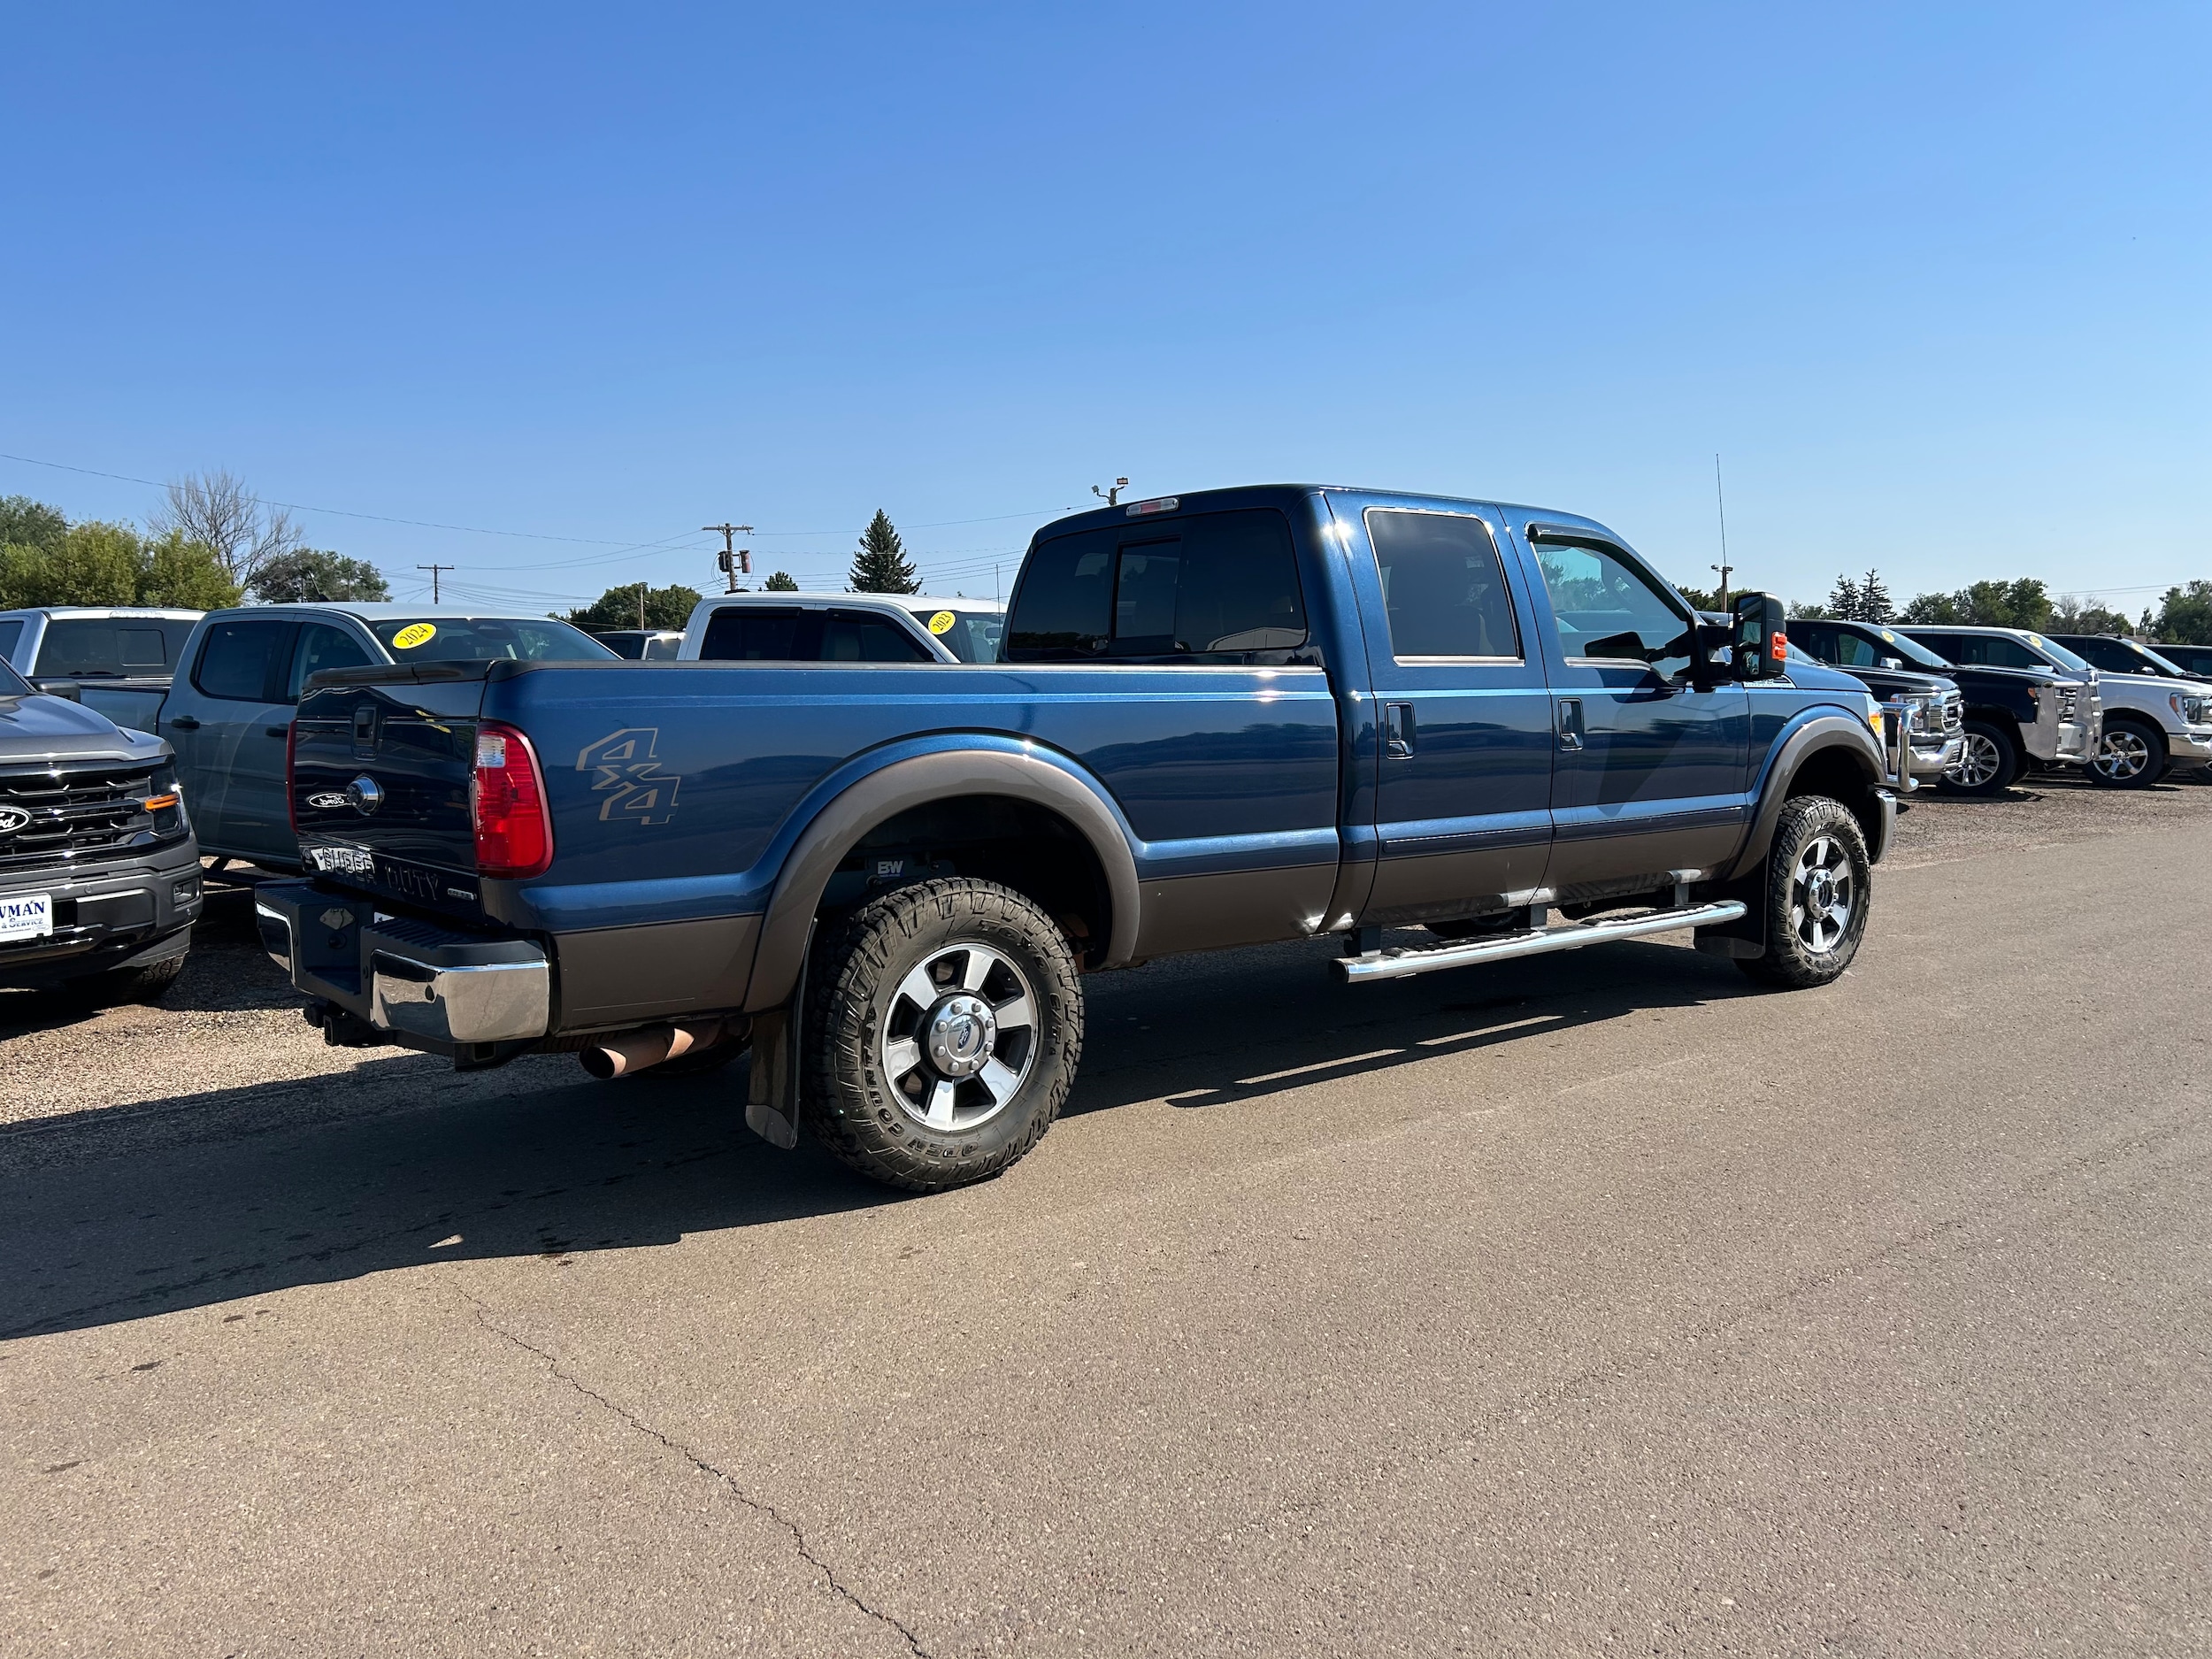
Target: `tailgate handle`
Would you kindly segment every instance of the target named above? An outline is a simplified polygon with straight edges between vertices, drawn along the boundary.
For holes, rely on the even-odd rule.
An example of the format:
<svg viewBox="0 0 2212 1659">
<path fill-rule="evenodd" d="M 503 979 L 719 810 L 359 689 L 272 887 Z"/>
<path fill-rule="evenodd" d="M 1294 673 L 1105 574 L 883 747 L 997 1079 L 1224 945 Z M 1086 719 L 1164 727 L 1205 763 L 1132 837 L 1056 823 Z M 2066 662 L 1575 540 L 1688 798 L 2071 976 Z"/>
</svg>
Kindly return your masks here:
<svg viewBox="0 0 2212 1659">
<path fill-rule="evenodd" d="M 352 724 L 353 749 L 356 758 L 374 758 L 376 710 L 375 703 L 365 702 L 355 705 Z"/>
<path fill-rule="evenodd" d="M 265 734 L 273 737 L 289 738 L 289 726 L 272 726 L 265 727 Z"/>
</svg>

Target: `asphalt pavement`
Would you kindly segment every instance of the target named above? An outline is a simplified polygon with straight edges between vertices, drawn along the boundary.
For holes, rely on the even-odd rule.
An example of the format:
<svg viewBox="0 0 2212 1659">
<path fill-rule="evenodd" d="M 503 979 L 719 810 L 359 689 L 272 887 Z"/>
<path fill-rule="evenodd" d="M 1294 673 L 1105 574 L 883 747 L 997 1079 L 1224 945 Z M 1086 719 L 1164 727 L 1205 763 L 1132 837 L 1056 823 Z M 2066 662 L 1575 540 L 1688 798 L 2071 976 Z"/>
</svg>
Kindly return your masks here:
<svg viewBox="0 0 2212 1659">
<path fill-rule="evenodd" d="M 175 1006 L 73 1020 L 36 998 L 0 1002 L 0 1651 L 42 1655 L 2212 1653 L 2211 1025 L 2195 971 L 2212 933 L 2212 787 L 2127 797 L 2042 787 L 1984 808 L 1935 803 L 1909 815 L 1855 969 L 1823 992 L 1774 995 L 1675 941 L 1634 943 L 1384 985 L 1338 987 L 1325 942 L 1171 961 L 1091 980 L 1084 1070 L 1065 1118 L 1007 1177 L 941 1197 L 901 1198 L 742 1129 L 741 1075 L 593 1085 L 565 1057 L 459 1078 L 421 1056 L 318 1048 L 223 899 Z"/>
</svg>

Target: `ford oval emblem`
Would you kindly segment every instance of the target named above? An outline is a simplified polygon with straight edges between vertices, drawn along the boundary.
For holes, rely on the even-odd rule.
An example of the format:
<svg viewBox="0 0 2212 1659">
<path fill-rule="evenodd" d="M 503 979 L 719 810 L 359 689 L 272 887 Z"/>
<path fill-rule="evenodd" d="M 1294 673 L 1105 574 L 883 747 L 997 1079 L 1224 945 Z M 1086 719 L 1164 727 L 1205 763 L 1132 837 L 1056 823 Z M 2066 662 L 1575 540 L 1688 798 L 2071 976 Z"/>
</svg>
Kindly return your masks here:
<svg viewBox="0 0 2212 1659">
<path fill-rule="evenodd" d="M 12 805 L 0 805 L 0 833 L 11 834 L 21 828 L 30 821 L 31 814 L 23 809 Z"/>
<path fill-rule="evenodd" d="M 384 802 L 384 791 L 373 779 L 365 774 L 357 777 L 349 783 L 345 793 L 348 800 L 358 812 L 365 816 L 373 815 Z"/>
<path fill-rule="evenodd" d="M 309 795 L 306 798 L 306 804 L 318 810 L 327 810 L 339 809 L 352 804 L 347 793 L 325 791 Z"/>
</svg>

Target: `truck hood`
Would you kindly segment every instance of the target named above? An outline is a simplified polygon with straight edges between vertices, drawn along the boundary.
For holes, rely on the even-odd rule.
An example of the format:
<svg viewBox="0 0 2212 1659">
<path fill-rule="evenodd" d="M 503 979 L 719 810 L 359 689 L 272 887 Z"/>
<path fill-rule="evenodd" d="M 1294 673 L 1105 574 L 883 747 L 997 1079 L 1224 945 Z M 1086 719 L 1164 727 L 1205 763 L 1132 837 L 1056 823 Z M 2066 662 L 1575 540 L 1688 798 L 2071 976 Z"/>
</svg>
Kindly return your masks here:
<svg viewBox="0 0 2212 1659">
<path fill-rule="evenodd" d="M 1879 695 L 1885 696 L 1904 694 L 1939 695 L 1955 689 L 1954 681 L 1948 677 L 1916 670 L 1896 670 L 1870 667 L 1854 667 L 1837 671 L 1849 675 Z"/>
<path fill-rule="evenodd" d="M 0 765 L 63 760 L 155 760 L 169 755 L 168 744 L 146 733 L 122 729 L 95 710 L 63 698 L 36 695 L 28 696 L 0 696 Z"/>
</svg>

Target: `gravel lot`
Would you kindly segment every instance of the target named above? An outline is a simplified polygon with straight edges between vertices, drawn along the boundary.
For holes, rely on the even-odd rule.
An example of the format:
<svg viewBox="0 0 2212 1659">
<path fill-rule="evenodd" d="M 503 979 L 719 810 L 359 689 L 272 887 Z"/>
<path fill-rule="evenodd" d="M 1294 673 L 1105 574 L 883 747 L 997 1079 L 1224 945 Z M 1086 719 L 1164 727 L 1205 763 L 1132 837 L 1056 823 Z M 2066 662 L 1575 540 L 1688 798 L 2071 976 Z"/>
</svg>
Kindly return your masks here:
<svg viewBox="0 0 2212 1659">
<path fill-rule="evenodd" d="M 2212 788 L 2108 796 L 2057 784 L 1982 806 L 1931 801 L 1908 815 L 1856 968 L 1820 993 L 1762 995 L 1724 963 L 1655 941 L 1363 988 L 1333 984 L 1326 941 L 1167 962 L 1091 981 L 1085 1068 L 1066 1116 L 1002 1179 L 933 1199 L 900 1198 L 744 1132 L 721 1077 L 593 1086 L 564 1056 L 461 1078 L 419 1056 L 324 1049 L 250 941 L 242 897 L 221 898 L 174 1006 L 66 1024 L 36 998 L 9 1001 L 0 1056 L 0 1654 L 815 1655 L 2212 1653 L 2211 1048 L 2194 970 L 2212 916 L 2203 869 Z"/>
</svg>

